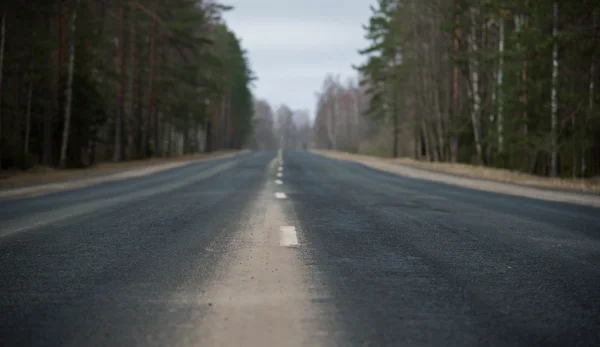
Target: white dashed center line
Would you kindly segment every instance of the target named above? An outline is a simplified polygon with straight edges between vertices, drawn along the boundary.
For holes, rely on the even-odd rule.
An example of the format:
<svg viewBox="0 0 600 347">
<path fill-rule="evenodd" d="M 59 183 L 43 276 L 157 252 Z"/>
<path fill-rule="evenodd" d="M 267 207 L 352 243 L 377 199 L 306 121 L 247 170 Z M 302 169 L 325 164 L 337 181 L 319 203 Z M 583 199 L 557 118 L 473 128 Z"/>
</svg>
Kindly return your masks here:
<svg viewBox="0 0 600 347">
<path fill-rule="evenodd" d="M 281 178 L 282 176 L 283 178 L 283 173 L 279 172 L 277 175 L 277 177 Z"/>
<path fill-rule="evenodd" d="M 281 166 L 279 166 L 278 169 L 278 171 L 281 171 L 279 172 L 283 171 L 283 167 Z"/>
<path fill-rule="evenodd" d="M 274 181 L 276 182 L 275 183 L 279 185 L 283 184 L 283 181 L 278 179 Z"/>
<path fill-rule="evenodd" d="M 279 199 L 286 199 L 287 197 L 285 193 L 281 192 L 276 192 L 275 195 L 276 198 Z"/>
<path fill-rule="evenodd" d="M 296 230 L 294 226 L 281 226 L 280 229 L 281 230 L 280 243 L 281 246 L 291 246 L 298 245 Z"/>
</svg>

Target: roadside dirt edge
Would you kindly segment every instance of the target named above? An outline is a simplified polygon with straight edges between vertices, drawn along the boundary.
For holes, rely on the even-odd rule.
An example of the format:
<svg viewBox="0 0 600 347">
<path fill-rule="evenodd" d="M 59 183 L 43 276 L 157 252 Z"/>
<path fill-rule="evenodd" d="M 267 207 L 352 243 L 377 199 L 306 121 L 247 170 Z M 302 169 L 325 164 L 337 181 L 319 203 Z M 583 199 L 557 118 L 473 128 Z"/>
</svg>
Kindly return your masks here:
<svg viewBox="0 0 600 347">
<path fill-rule="evenodd" d="M 506 183 L 463 177 L 414 168 L 395 163 L 391 163 L 387 162 L 383 159 L 373 157 L 371 158 L 358 157 L 347 153 L 338 153 L 327 151 L 311 150 L 311 152 L 320 155 L 341 160 L 357 162 L 375 169 L 411 178 L 421 179 L 438 182 L 484 191 L 525 197 L 543 200 L 576 204 L 596 207 L 600 207 L 600 196 L 567 192 L 561 192 L 529 187 Z"/>
<path fill-rule="evenodd" d="M 204 158 L 183 161 L 154 164 L 144 167 L 128 168 L 121 172 L 109 174 L 91 178 L 44 184 L 0 190 L 0 200 L 39 196 L 55 192 L 64 191 L 87 187 L 97 184 L 144 176 L 184 166 L 195 163 L 239 156 L 249 152 L 246 150 L 242 151 Z"/>
</svg>

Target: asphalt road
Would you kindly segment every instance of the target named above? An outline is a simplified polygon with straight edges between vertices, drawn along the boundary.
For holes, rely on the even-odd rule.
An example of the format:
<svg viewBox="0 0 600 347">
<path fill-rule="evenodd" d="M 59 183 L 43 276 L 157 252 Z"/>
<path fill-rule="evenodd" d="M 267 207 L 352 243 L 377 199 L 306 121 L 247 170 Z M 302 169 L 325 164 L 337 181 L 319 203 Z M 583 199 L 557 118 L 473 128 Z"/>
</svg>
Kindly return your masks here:
<svg viewBox="0 0 600 347">
<path fill-rule="evenodd" d="M 277 152 L 254 152 L 237 157 L 208 161 L 147 176 L 33 198 L 0 201 L 0 345 L 5 346 L 271 346 L 554 346 L 600 346 L 600 209 L 495 194 L 396 176 L 362 166 L 305 152 L 284 152 L 281 168 Z"/>
</svg>

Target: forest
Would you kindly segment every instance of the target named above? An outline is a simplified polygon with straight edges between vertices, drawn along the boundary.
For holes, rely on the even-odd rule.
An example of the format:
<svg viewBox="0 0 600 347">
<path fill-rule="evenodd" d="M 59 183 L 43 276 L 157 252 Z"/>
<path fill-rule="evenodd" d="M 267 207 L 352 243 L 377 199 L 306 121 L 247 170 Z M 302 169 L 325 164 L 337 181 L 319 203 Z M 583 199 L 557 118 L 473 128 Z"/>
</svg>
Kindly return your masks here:
<svg viewBox="0 0 600 347">
<path fill-rule="evenodd" d="M 334 75 L 326 76 L 318 98 L 313 141 L 318 148 L 331 149 L 396 157 L 402 156 L 434 162 L 456 162 L 508 169 L 550 177 L 591 177 L 600 175 L 600 114 L 598 104 L 599 11 L 600 2 L 596 0 L 561 1 L 550 0 L 377 0 L 370 10 L 370 20 L 362 26 L 369 46 L 357 48 L 364 59 L 356 68 L 358 78 L 345 81 Z"/>
<path fill-rule="evenodd" d="M 228 27 L 221 15 L 232 8 L 210 0 L 4 0 L 0 6 L 0 170 L 21 170 L 40 165 L 62 168 L 87 167 L 103 161 L 119 162 L 154 157 L 166 157 L 190 153 L 241 148 L 250 136 L 253 111 L 252 81 L 254 77 L 239 39 Z"/>
<path fill-rule="evenodd" d="M 298 109 L 293 109 L 286 104 L 282 104 L 275 108 L 265 99 L 256 99 L 254 106 L 254 115 L 253 120 L 252 133 L 247 144 L 248 147 L 254 150 L 271 150 L 280 148 L 290 150 L 294 150 L 307 149 L 311 142 L 312 134 L 312 129 L 310 113 L 308 110 Z"/>
</svg>

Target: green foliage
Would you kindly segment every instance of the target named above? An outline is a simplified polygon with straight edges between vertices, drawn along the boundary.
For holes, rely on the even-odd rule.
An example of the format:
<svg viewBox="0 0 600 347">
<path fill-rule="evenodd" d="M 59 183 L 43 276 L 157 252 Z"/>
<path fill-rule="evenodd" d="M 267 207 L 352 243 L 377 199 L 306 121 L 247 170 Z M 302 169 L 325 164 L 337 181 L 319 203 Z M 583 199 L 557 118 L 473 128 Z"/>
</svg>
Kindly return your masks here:
<svg viewBox="0 0 600 347">
<path fill-rule="evenodd" d="M 207 133 L 209 123 L 218 128 L 227 122 L 232 123 L 233 131 L 224 135 L 227 139 L 211 138 L 211 149 L 226 147 L 241 147 L 252 126 L 252 96 L 250 88 L 253 78 L 245 53 L 238 40 L 221 19 L 223 11 L 232 9 L 212 0 L 130 0 L 85 2 L 79 7 L 74 38 L 68 32 L 74 1 L 48 1 L 34 0 L 26 2 L 10 0 L 3 7 L 7 18 L 4 74 L 0 142 L 3 148 L 0 168 L 19 166 L 15 163 L 30 161 L 52 165 L 56 164 L 62 133 L 69 44 L 75 43 L 75 69 L 73 82 L 72 114 L 68 146 L 68 165 L 73 166 L 91 165 L 95 161 L 110 160 L 120 146 L 125 160 L 155 155 L 181 154 L 174 142 L 183 137 L 185 152 L 209 149 L 207 144 L 196 143 L 198 132 Z M 24 120 L 29 82 L 34 85 L 28 155 L 23 152 L 26 129 Z M 227 107 L 210 109 L 210 105 L 220 103 L 225 98 Z"/>
<path fill-rule="evenodd" d="M 365 57 L 364 63 L 356 68 L 370 101 L 366 116 L 399 120 L 399 127 L 412 126 L 417 138 L 412 142 L 427 143 L 429 149 L 424 158 L 431 160 L 459 160 L 471 162 L 477 154 L 473 119 L 478 119 L 483 159 L 488 164 L 545 175 L 549 174 L 549 162 L 554 140 L 558 143 L 559 171 L 562 175 L 588 176 L 600 174 L 598 92 L 599 55 L 598 32 L 600 5 L 597 1 L 568 4 L 553 0 L 534 1 L 528 0 L 440 0 L 425 2 L 414 0 L 378 0 L 371 8 L 371 16 L 364 30 L 369 46 L 358 51 Z M 552 55 L 555 44 L 558 48 L 559 71 L 555 90 L 558 102 L 557 131 L 552 131 Z M 553 36 L 553 7 L 556 2 L 559 8 L 557 37 Z M 476 76 L 479 104 L 475 107 L 473 76 Z M 503 50 L 499 49 L 501 20 L 504 26 Z M 451 155 L 452 142 L 458 147 Z M 497 81 L 501 69 L 502 83 Z M 411 120 L 406 114 L 414 114 Z"/>
</svg>

